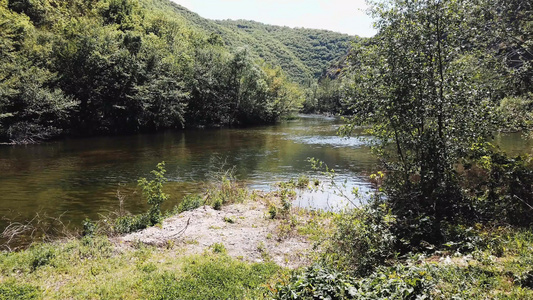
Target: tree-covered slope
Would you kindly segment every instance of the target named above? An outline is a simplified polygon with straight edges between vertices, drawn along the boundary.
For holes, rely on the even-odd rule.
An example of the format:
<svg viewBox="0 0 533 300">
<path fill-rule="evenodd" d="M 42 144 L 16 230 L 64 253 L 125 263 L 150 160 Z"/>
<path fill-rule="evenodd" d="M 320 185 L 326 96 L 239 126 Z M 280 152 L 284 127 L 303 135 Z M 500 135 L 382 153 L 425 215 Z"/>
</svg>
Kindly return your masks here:
<svg viewBox="0 0 533 300">
<path fill-rule="evenodd" d="M 279 68 L 256 62 L 249 50 L 240 50 L 225 46 L 220 36 L 177 13 L 177 7 L 167 0 L 78 0 L 66 1 L 44 0 L 0 0 L 0 142 L 25 143 L 66 135 L 89 135 L 146 131 L 198 125 L 225 125 L 274 122 L 282 115 L 297 108 L 303 94 Z M 213 23 L 205 20 L 206 27 Z"/>
<path fill-rule="evenodd" d="M 216 34 L 220 36 L 226 45 L 232 48 L 247 47 L 251 52 L 252 57 L 263 60 L 270 65 L 279 66 L 294 80 L 301 82 L 311 78 L 317 79 L 331 62 L 339 59 L 347 53 L 352 41 L 356 41 L 360 38 L 354 36 L 323 30 L 296 28 L 268 25 L 253 21 L 237 20 L 231 20 L 215 21 L 206 19 L 175 3 L 165 0 L 152 0 L 155 5 L 175 13 L 181 17 L 184 22 L 196 28 L 209 34 Z"/>
</svg>

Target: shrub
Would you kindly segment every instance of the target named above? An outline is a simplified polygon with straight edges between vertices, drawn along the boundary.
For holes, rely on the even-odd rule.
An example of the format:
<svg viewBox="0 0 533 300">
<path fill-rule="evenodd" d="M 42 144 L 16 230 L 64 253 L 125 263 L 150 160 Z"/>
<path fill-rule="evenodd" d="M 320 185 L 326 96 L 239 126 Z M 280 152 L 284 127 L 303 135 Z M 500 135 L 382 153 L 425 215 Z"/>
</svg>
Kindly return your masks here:
<svg viewBox="0 0 533 300">
<path fill-rule="evenodd" d="M 431 285 L 430 279 L 424 269 L 412 266 L 397 266 L 393 268 L 389 268 L 381 269 L 377 272 L 365 278 L 358 279 L 351 276 L 347 273 L 319 265 L 315 265 L 308 268 L 300 274 L 296 273 L 287 282 L 278 284 L 273 290 L 272 294 L 273 298 L 278 300 L 299 299 L 305 300 L 324 299 L 340 300 L 341 299 L 424 299 L 429 297 L 429 292 Z"/>
<path fill-rule="evenodd" d="M 40 267 L 50 264 L 56 255 L 55 250 L 52 245 L 45 244 L 41 244 L 30 249 L 30 262 L 31 270 L 33 271 Z"/>
<path fill-rule="evenodd" d="M 355 289 L 353 285 L 354 280 L 348 274 L 318 265 L 308 267 L 302 274 L 294 273 L 287 283 L 280 283 L 275 287 L 273 295 L 275 300 L 296 299 L 354 299 L 355 293 Z"/>
<path fill-rule="evenodd" d="M 120 217 L 116 219 L 114 228 L 115 232 L 122 234 L 141 230 L 159 223 L 162 219 L 161 208 L 161 204 L 170 196 L 162 191 L 163 185 L 167 180 L 164 176 L 166 172 L 164 167 L 166 163 L 162 162 L 157 165 L 157 170 L 151 171 L 155 178 L 149 181 L 145 178 L 140 178 L 138 181 L 138 185 L 142 190 L 144 195 L 147 199 L 147 203 L 151 205 L 147 213 L 137 215 Z"/>
<path fill-rule="evenodd" d="M 93 236 L 95 233 L 97 229 L 97 224 L 96 224 L 89 219 L 87 217 L 83 222 L 83 229 L 82 236 Z"/>
<path fill-rule="evenodd" d="M 465 180 L 462 185 L 471 199 L 471 206 L 480 222 L 494 222 L 505 223 L 517 226 L 530 227 L 533 223 L 531 216 L 533 208 L 533 158 L 529 156 L 508 157 L 502 153 L 489 149 L 477 149 L 472 158 L 473 162 L 465 165 Z"/>
<path fill-rule="evenodd" d="M 190 211 L 200 207 L 204 204 L 204 201 L 200 195 L 186 195 L 182 200 L 178 207 L 178 213 L 181 213 L 185 211 Z"/>
<path fill-rule="evenodd" d="M 395 223 L 395 218 L 384 204 L 376 207 L 366 206 L 362 208 L 357 208 L 341 213 L 336 217 L 335 222 L 337 228 L 332 238 L 331 249 L 328 259 L 333 261 L 340 267 L 348 269 L 355 275 L 368 275 L 377 267 L 384 264 L 387 260 L 395 256 L 395 247 L 396 237 L 392 232 L 392 227 Z"/>
<path fill-rule="evenodd" d="M 150 172 L 154 175 L 154 179 L 149 181 L 145 178 L 140 178 L 138 181 L 138 185 L 142 190 L 144 195 L 147 199 L 147 203 L 151 205 L 148 214 L 150 221 L 151 225 L 155 225 L 161 221 L 161 205 L 164 201 L 168 199 L 169 195 L 162 191 L 163 185 L 167 180 L 164 176 L 166 172 L 165 168 L 165 164 L 166 163 L 162 162 L 157 165 L 157 169 Z"/>
</svg>

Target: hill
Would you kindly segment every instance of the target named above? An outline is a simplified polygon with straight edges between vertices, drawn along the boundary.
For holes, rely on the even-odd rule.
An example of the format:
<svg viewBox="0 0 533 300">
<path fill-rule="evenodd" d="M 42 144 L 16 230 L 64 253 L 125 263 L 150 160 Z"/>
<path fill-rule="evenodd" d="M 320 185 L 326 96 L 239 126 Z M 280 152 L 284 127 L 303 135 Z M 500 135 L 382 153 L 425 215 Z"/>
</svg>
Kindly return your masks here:
<svg viewBox="0 0 533 300">
<path fill-rule="evenodd" d="M 358 41 L 358 37 L 325 30 L 321 30 L 269 25 L 253 21 L 239 20 L 211 20 L 203 18 L 197 14 L 175 3 L 164 0 L 153 0 L 154 5 L 175 13 L 186 23 L 206 33 L 219 35 L 227 46 L 234 49 L 245 47 L 250 50 L 252 57 L 263 60 L 273 66 L 280 66 L 294 81 L 303 82 L 309 79 L 317 79 L 333 60 L 335 61 L 346 55 L 350 47 L 351 42 Z"/>
</svg>

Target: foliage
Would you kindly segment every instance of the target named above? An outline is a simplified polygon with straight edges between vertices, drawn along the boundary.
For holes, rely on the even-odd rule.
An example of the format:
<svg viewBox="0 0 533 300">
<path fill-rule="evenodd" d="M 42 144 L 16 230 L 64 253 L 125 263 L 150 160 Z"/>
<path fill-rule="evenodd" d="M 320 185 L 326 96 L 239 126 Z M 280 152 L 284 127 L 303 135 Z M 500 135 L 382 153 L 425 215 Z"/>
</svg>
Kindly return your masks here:
<svg viewBox="0 0 533 300">
<path fill-rule="evenodd" d="M 397 218 L 395 234 L 411 247 L 417 247 L 425 243 L 436 244 L 443 242 L 442 225 L 447 222 L 455 223 L 462 209 L 463 197 L 457 181 L 456 166 L 460 159 L 467 157 L 473 143 L 489 138 L 493 129 L 493 106 L 495 93 L 493 62 L 495 57 L 484 51 L 466 45 L 480 46 L 468 28 L 474 20 L 471 15 L 479 6 L 464 7 L 460 1 L 437 1 L 433 0 L 415 1 L 392 0 L 374 4 L 373 11 L 380 32 L 371 43 L 356 45 L 354 49 L 354 70 L 351 80 L 351 100 L 354 114 L 344 133 L 348 133 L 357 125 L 370 126 L 368 132 L 375 137 L 374 149 L 384 164 L 386 174 L 384 188 L 388 205 Z"/>
<path fill-rule="evenodd" d="M 151 223 L 154 224 L 161 222 L 161 204 L 169 198 L 169 195 L 163 192 L 163 185 L 167 180 L 164 176 L 166 172 L 165 168 L 165 164 L 166 163 L 162 162 L 157 165 L 157 169 L 152 171 L 151 172 L 155 179 L 149 181 L 145 178 L 138 179 L 138 184 L 147 200 L 147 204 L 151 205 L 150 209 L 148 213 Z"/>
<path fill-rule="evenodd" d="M 236 203 L 243 203 L 246 199 L 248 195 L 248 190 L 242 187 L 237 183 L 233 173 L 233 168 L 225 171 L 216 171 L 210 175 L 213 180 L 206 193 L 205 201 L 206 205 L 211 205 L 214 209 L 219 210 L 221 209 L 222 205 L 226 205 Z"/>
<path fill-rule="evenodd" d="M 177 211 L 179 213 L 186 211 L 190 211 L 200 207 L 204 204 L 204 202 L 203 198 L 199 195 L 186 195 L 182 200 L 179 205 Z"/>
<path fill-rule="evenodd" d="M 395 258 L 395 251 L 396 237 L 393 233 L 393 227 L 396 221 L 390 210 L 384 205 L 374 207 L 367 206 L 362 208 L 355 208 L 337 215 L 335 219 L 336 230 L 331 239 L 330 249 L 326 253 L 326 260 L 338 268 L 349 272 L 356 275 L 363 276 L 371 274 L 378 266 L 383 265 L 389 260 Z"/>
<path fill-rule="evenodd" d="M 423 269 L 412 266 L 405 267 L 401 265 L 390 269 L 382 269 L 368 277 L 364 278 L 355 278 L 348 275 L 319 265 L 315 265 L 306 269 L 302 274 L 294 274 L 287 283 L 277 285 L 275 290 L 274 299 L 377 299 L 423 299 L 429 297 L 430 278 Z"/>
<path fill-rule="evenodd" d="M 92 236 L 96 233 L 98 225 L 93 222 L 89 219 L 87 218 L 83 221 L 82 225 L 83 227 L 82 236 Z"/>
<path fill-rule="evenodd" d="M 492 220 L 518 226 L 529 227 L 533 224 L 531 218 L 531 214 L 533 210 L 533 164 L 531 156 L 525 156 L 509 157 L 502 153 L 492 150 L 479 147 L 473 155 L 474 163 L 466 164 L 465 179 L 463 182 L 463 187 L 469 194 L 472 199 L 472 208 L 477 214 L 480 221 L 486 222 Z"/>
<path fill-rule="evenodd" d="M 205 32 L 202 27 L 191 23 L 174 9 L 175 5 L 166 0 L 112 0 L 59 2 L 50 0 L 28 1 L 3 1 L 0 6 L 0 62 L 3 67 L 0 71 L 0 142 L 30 143 L 67 135 L 86 135 L 151 131 L 189 126 L 251 124 L 275 122 L 298 107 L 303 94 L 298 86 L 292 83 L 281 69 L 267 67 L 247 51 L 225 46 L 218 35 Z"/>
<path fill-rule="evenodd" d="M 533 126 L 533 94 L 529 94 L 528 96 L 514 97 L 507 97 L 502 100 L 497 110 L 498 114 L 502 119 L 501 121 L 502 125 L 501 125 L 504 130 L 509 131 L 532 130 Z"/>
<path fill-rule="evenodd" d="M 140 230 L 157 224 L 162 221 L 161 206 L 162 203 L 169 198 L 169 195 L 163 192 L 163 185 L 167 180 L 164 176 L 166 172 L 165 167 L 165 163 L 163 162 L 157 164 L 157 169 L 152 171 L 151 172 L 154 177 L 151 181 L 141 177 L 138 181 L 138 185 L 142 190 L 144 196 L 145 196 L 150 207 L 147 213 L 136 215 L 121 216 L 115 220 L 115 225 L 114 230 L 118 233 L 128 233 Z"/>
</svg>

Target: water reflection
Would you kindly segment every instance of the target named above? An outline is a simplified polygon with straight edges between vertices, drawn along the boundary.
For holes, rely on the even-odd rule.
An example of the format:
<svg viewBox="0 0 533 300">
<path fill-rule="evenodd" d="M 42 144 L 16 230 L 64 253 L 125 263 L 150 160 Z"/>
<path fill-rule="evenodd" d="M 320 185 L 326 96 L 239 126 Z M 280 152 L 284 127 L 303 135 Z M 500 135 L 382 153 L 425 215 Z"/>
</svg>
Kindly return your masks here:
<svg viewBox="0 0 533 300">
<path fill-rule="evenodd" d="M 125 208 L 134 214 L 145 209 L 145 205 L 135 187 L 137 178 L 148 175 L 158 162 L 165 161 L 170 182 L 166 188 L 173 196 L 164 208 L 175 206 L 184 194 L 196 192 L 200 190 L 209 170 L 219 168 L 224 165 L 228 168 L 234 166 L 237 178 L 246 182 L 253 189 L 271 190 L 273 183 L 298 177 L 302 172 L 316 178 L 307 160 L 311 157 L 317 158 L 336 170 L 341 181 L 349 177 L 350 186 L 367 187 L 367 183 L 362 179 L 372 168 L 375 162 L 361 138 L 341 139 L 335 134 L 340 125 L 339 119 L 313 116 L 303 116 L 296 120 L 277 125 L 242 129 L 217 129 L 170 131 L 158 134 L 74 139 L 29 146 L 0 147 L 0 216 L 18 216 L 30 220 L 38 211 L 53 216 L 63 215 L 64 220 L 79 223 L 86 217 L 95 219 L 104 214 L 118 209 L 117 190 L 126 196 Z M 303 206 L 326 208 L 326 203 L 336 202 L 329 196 L 315 196 Z"/>
<path fill-rule="evenodd" d="M 336 171 L 338 184 L 345 182 L 347 192 L 356 186 L 363 194 L 370 188 L 366 179 L 375 167 L 376 160 L 372 156 L 367 146 L 366 138 L 358 137 L 347 139 L 338 137 L 336 133 L 341 123 L 338 119 L 315 116 L 303 116 L 296 120 L 276 125 L 243 129 L 216 129 L 172 131 L 157 134 L 75 139 L 29 146 L 0 146 L 0 216 L 30 220 L 38 211 L 53 216 L 63 215 L 63 221 L 79 224 L 86 217 L 95 219 L 109 212 L 118 210 L 117 189 L 126 196 L 125 209 L 135 214 L 146 209 L 145 204 L 136 190 L 136 182 L 139 177 L 147 176 L 158 162 L 166 161 L 169 181 L 166 190 L 173 195 L 164 208 L 171 208 L 179 202 L 183 195 L 200 191 L 209 171 L 224 165 L 228 168 L 234 166 L 237 178 L 244 181 L 253 189 L 271 190 L 273 183 L 296 178 L 303 173 L 312 178 L 318 177 L 323 182 L 328 179 L 311 170 L 308 158 L 312 157 L 321 160 Z M 297 204 L 308 207 L 332 209 L 346 205 L 346 201 L 330 192 L 322 193 L 305 193 L 297 200 Z M 511 154 L 532 153 L 532 142 L 523 140 L 519 134 L 499 134 L 494 141 Z M 0 226 L 5 226 L 5 221 L 0 221 Z"/>
</svg>

